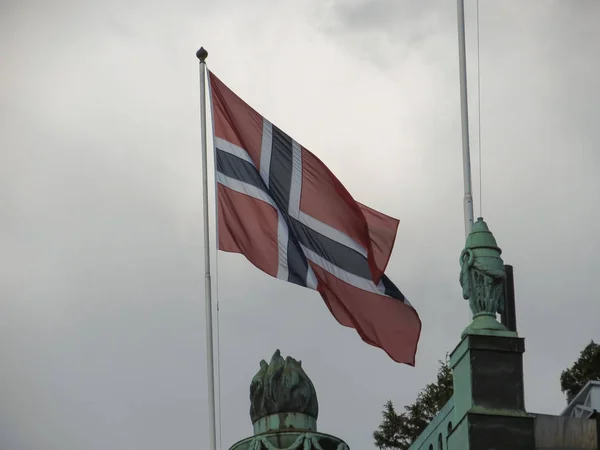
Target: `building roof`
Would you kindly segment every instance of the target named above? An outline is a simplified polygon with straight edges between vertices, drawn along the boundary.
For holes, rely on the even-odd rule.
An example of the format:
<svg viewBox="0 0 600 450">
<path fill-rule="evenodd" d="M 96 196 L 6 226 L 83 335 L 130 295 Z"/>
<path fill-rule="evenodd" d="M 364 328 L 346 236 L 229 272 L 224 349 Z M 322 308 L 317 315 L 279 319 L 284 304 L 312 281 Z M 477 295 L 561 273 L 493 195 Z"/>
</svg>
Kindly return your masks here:
<svg viewBox="0 0 600 450">
<path fill-rule="evenodd" d="M 588 418 L 593 414 L 594 410 L 600 410 L 600 380 L 591 380 L 584 386 L 569 404 L 561 414 L 561 416 L 584 418 Z"/>
</svg>

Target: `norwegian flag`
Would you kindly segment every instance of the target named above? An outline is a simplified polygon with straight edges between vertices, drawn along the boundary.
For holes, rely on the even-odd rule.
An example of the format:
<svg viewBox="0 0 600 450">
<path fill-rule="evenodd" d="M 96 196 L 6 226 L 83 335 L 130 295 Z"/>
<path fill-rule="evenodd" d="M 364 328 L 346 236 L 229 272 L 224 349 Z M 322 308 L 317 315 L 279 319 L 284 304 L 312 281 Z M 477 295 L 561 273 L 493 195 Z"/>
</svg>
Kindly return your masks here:
<svg viewBox="0 0 600 450">
<path fill-rule="evenodd" d="M 341 325 L 354 328 L 365 342 L 382 349 L 395 361 L 414 366 L 421 325 L 418 314 L 399 290 L 384 274 L 393 246 L 399 221 L 356 202 L 340 182 L 319 159 L 258 113 L 234 93 L 213 74 L 209 72 L 213 117 L 217 173 L 219 250 L 242 254 L 259 269 L 274 277 L 318 291 L 333 315 Z"/>
</svg>

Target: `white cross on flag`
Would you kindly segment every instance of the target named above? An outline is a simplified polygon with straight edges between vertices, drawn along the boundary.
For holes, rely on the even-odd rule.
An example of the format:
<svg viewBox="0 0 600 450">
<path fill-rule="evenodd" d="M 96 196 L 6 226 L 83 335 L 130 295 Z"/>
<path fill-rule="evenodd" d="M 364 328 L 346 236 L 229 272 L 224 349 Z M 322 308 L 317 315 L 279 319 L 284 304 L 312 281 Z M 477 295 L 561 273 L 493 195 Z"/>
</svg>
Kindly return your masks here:
<svg viewBox="0 0 600 450">
<path fill-rule="evenodd" d="M 218 79 L 213 73 L 209 72 L 210 89 L 212 104 L 217 172 L 218 222 L 219 250 L 242 254 L 259 269 L 274 277 L 318 291 L 333 315 L 341 325 L 354 328 L 365 342 L 382 349 L 395 361 L 414 366 L 421 325 L 418 314 L 400 291 L 384 274 L 394 243 L 399 221 L 357 202 L 319 159 L 254 110 Z"/>
</svg>

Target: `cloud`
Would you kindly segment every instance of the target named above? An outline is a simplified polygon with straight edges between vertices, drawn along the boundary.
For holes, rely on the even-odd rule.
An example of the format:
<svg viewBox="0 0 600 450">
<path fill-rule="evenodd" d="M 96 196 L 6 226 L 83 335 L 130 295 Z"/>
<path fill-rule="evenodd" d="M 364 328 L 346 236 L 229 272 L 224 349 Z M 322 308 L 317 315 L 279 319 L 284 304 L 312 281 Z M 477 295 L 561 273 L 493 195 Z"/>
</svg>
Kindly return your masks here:
<svg viewBox="0 0 600 450">
<path fill-rule="evenodd" d="M 359 200 L 402 220 L 388 273 L 419 311 L 424 324 L 416 368 L 395 365 L 384 353 L 363 343 L 354 331 L 338 326 L 317 294 L 275 280 L 259 272 L 239 255 L 218 254 L 218 284 L 223 448 L 250 434 L 248 386 L 262 358 L 269 358 L 276 347 L 300 360 L 315 384 L 321 407 L 319 429 L 345 438 L 352 448 L 370 448 L 383 403 L 391 397 L 399 406 L 411 402 L 425 382 L 434 379 L 437 361 L 452 349 L 469 320 L 467 303 L 460 298 L 457 261 L 463 241 L 460 121 L 454 4 L 444 2 L 338 1 L 291 4 L 266 0 L 255 2 L 105 2 L 3 3 L 0 48 L 10 69 L 0 74 L 0 148 L 0 244 L 3 250 L 0 260 L 0 356 L 4 362 L 0 396 L 0 447 L 8 449 L 195 448 L 206 445 L 207 428 L 203 266 L 197 60 L 193 54 L 200 44 L 209 49 L 209 68 L 255 108 L 320 157 Z M 596 3 L 538 3 L 496 2 L 480 4 L 483 213 L 515 271 L 519 331 L 526 339 L 525 367 L 527 406 L 531 411 L 558 413 L 564 405 L 557 378 L 595 333 L 599 309 L 592 290 L 600 244 L 593 225 L 600 219 L 596 203 L 599 196 L 598 107 Z M 466 2 L 474 185 L 477 214 L 479 200 L 474 5 Z"/>
</svg>

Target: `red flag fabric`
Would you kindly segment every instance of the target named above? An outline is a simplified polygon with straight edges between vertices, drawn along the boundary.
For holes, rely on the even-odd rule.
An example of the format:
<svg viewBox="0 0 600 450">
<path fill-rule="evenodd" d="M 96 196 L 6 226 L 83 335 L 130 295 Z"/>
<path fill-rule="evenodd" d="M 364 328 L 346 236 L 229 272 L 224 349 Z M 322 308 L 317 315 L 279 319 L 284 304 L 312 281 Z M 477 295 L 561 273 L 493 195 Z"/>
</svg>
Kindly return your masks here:
<svg viewBox="0 0 600 450">
<path fill-rule="evenodd" d="M 366 343 L 383 349 L 395 361 L 414 366 L 421 325 L 417 312 L 398 289 L 384 273 L 391 254 L 399 221 L 357 202 L 327 167 L 314 155 L 248 105 L 209 71 L 217 171 L 218 221 L 219 249 L 244 255 L 255 266 L 271 276 L 318 291 L 333 315 L 341 325 L 354 328 Z"/>
</svg>

